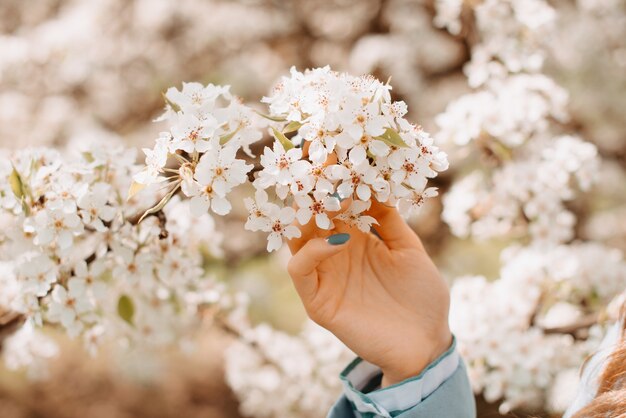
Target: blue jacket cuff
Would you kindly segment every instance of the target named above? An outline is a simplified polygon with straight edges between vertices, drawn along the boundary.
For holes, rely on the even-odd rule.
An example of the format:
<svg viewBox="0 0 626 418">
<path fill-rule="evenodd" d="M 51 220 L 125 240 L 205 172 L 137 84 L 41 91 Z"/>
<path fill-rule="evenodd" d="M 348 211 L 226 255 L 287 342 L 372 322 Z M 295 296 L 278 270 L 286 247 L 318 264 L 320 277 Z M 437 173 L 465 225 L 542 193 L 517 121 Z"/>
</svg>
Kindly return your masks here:
<svg viewBox="0 0 626 418">
<path fill-rule="evenodd" d="M 362 414 L 372 414 L 386 418 L 391 418 L 417 405 L 432 393 L 448 379 L 452 376 L 459 366 L 460 359 L 456 347 L 456 339 L 453 337 L 453 342 L 448 350 L 430 364 L 418 375 L 388 387 L 367 392 L 365 389 L 372 386 L 372 382 L 380 379 L 381 371 L 378 367 L 360 358 L 356 359 L 343 370 L 340 375 L 343 384 L 345 397 L 350 401 L 352 407 Z"/>
</svg>

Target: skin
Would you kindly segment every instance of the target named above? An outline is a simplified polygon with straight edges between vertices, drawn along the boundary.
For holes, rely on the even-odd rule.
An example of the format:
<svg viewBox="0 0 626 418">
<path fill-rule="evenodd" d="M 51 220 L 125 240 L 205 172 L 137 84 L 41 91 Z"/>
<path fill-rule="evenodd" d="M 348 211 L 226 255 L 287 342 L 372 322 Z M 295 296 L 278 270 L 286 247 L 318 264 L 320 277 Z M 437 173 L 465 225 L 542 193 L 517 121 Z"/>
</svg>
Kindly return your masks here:
<svg viewBox="0 0 626 418">
<path fill-rule="evenodd" d="M 415 376 L 450 347 L 452 336 L 448 325 L 449 295 L 448 287 L 418 237 L 404 221 L 395 208 L 391 208 L 374 201 L 368 214 L 375 217 L 380 224 L 375 228 L 381 238 L 335 221 L 335 230 L 327 231 L 318 229 L 313 221 L 301 227 L 302 237 L 288 241 L 293 255 L 288 265 L 289 273 L 306 310 L 311 319 L 337 336 L 342 342 L 363 359 L 380 367 L 383 373 L 382 387 L 385 387 Z M 325 238 L 336 233 L 350 233 L 349 241 L 342 245 L 330 245 Z"/>
</svg>

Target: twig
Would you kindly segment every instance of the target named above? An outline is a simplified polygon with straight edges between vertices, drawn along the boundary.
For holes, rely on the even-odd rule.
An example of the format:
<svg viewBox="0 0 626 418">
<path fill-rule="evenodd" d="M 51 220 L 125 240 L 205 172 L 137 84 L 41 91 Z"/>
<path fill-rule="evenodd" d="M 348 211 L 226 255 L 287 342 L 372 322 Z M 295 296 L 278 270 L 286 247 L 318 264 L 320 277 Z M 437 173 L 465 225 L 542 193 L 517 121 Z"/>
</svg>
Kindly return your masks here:
<svg viewBox="0 0 626 418">
<path fill-rule="evenodd" d="M 577 321 L 571 324 L 566 325 L 558 327 L 544 328 L 543 330 L 545 334 L 569 334 L 576 338 L 576 332 L 589 328 L 598 322 L 598 314 L 590 314 L 581 318 Z"/>
<path fill-rule="evenodd" d="M 10 336 L 24 323 L 26 319 L 23 314 L 11 311 L 0 311 L 0 350 L 2 347 L 3 341 Z"/>
</svg>

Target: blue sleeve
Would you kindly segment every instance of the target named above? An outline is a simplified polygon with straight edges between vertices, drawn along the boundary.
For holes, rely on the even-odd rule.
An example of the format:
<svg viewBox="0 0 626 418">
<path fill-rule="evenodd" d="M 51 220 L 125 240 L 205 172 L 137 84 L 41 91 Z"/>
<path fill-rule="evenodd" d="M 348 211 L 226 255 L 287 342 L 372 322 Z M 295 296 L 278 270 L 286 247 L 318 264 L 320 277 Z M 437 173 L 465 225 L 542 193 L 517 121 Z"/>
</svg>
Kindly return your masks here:
<svg viewBox="0 0 626 418">
<path fill-rule="evenodd" d="M 390 415 L 394 418 L 476 418 L 476 411 L 474 398 L 464 363 L 461 360 L 453 374 L 431 393 L 416 405 L 404 411 L 391 411 Z M 357 411 L 353 404 L 343 395 L 329 412 L 327 418 L 372 418 L 381 416 L 373 412 L 364 413 Z"/>
</svg>

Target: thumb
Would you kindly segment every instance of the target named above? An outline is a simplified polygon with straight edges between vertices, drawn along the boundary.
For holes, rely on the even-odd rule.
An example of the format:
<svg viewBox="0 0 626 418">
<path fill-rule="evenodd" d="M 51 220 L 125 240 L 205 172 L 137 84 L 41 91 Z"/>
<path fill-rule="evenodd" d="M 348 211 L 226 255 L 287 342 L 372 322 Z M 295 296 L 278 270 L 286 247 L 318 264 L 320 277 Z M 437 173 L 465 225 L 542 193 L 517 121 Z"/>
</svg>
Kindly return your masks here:
<svg viewBox="0 0 626 418">
<path fill-rule="evenodd" d="M 288 264 L 287 269 L 294 283 L 296 289 L 302 300 L 305 304 L 313 298 L 317 292 L 319 285 L 319 278 L 317 270 L 319 264 L 331 257 L 341 252 L 347 248 L 347 242 L 350 238 L 349 234 L 336 234 L 326 238 L 317 238 L 309 240 L 290 260 Z"/>
</svg>

